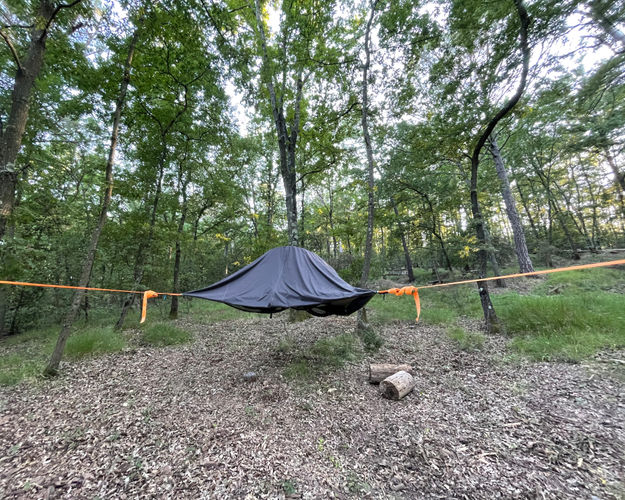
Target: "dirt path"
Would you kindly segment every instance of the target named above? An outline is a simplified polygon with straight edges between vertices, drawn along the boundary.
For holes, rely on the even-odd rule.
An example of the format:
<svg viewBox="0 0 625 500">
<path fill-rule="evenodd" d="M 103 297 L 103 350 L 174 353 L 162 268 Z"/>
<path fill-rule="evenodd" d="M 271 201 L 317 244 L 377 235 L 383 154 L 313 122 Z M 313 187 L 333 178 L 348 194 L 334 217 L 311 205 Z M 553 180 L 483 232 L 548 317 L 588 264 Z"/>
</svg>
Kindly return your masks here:
<svg viewBox="0 0 625 500">
<path fill-rule="evenodd" d="M 585 366 L 507 361 L 504 339 L 488 338 L 482 352 L 460 352 L 441 330 L 423 325 L 390 324 L 381 332 L 387 342 L 377 354 L 325 374 L 313 383 L 290 382 L 281 375 L 289 359 L 276 348 L 287 337 L 302 347 L 326 336 L 353 330 L 354 319 L 314 319 L 291 326 L 276 318 L 232 322 L 208 326 L 179 322 L 197 336 L 193 344 L 163 349 L 147 348 L 66 365 L 62 379 L 0 391 L 0 497 L 7 498 L 321 498 L 623 498 L 625 471 L 625 380 L 622 363 L 594 361 Z M 365 379 L 368 362 L 410 362 L 419 369 L 417 390 L 400 402 L 385 401 Z M 241 375 L 250 369 L 260 373 L 257 382 L 244 382 Z M 607 356 L 624 359 L 622 351 Z"/>
</svg>

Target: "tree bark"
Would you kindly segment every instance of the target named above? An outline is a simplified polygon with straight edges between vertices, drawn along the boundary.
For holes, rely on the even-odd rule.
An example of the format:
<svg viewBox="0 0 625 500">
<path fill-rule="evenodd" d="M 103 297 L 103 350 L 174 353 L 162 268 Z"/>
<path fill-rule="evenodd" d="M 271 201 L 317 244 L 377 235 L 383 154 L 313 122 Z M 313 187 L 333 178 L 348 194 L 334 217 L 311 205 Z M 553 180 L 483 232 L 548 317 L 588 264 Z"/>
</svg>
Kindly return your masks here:
<svg viewBox="0 0 625 500">
<path fill-rule="evenodd" d="M 159 161 L 159 168 L 155 188 L 155 193 L 153 201 L 148 236 L 146 240 L 141 240 L 137 251 L 133 276 L 134 283 L 132 289 L 136 289 L 142 281 L 145 268 L 145 264 L 146 254 L 151 247 L 156 221 L 157 212 L 161 194 L 165 165 L 167 154 L 167 148 L 165 144 Z M 129 293 L 125 300 L 117 322 L 115 325 L 115 330 L 121 330 L 125 321 L 126 316 L 134 302 L 137 294 Z M 163 136 L 163 142 L 166 137 Z"/>
<path fill-rule="evenodd" d="M 368 211 L 367 220 L 367 225 L 363 266 L 360 281 L 360 286 L 365 287 L 369 277 L 372 255 L 373 228 L 374 220 L 374 160 L 368 121 L 369 107 L 368 84 L 369 72 L 371 55 L 370 52 L 370 40 L 371 28 L 375 14 L 376 5 L 378 0 L 374 0 L 371 5 L 371 10 L 368 22 L 365 31 L 365 41 L 364 45 L 365 55 L 365 62 L 362 68 L 362 102 L 361 123 L 367 158 L 367 195 L 368 193 L 367 204 Z M 357 323 L 357 331 L 361 332 L 370 328 L 368 324 L 365 308 L 361 308 L 358 312 Z"/>
<path fill-rule="evenodd" d="M 123 77 L 113 117 L 113 123 L 109 153 L 105 169 L 105 182 L 100 212 L 96 226 L 93 231 L 89 247 L 84 261 L 78 286 L 85 287 L 89 283 L 100 236 L 106 222 L 108 208 L 112 197 L 113 181 L 113 168 L 118 138 L 119 126 L 128 88 L 133 58 L 139 35 L 140 28 L 138 26 L 132 37 L 124 67 Z M 77 289 L 74 293 L 72 303 L 63 323 L 54 351 L 44 372 L 47 375 L 53 375 L 57 373 L 67 340 L 70 335 L 72 326 L 78 313 L 83 298 L 86 290 Z M 141 17 L 139 24 L 143 23 Z"/>
<path fill-rule="evenodd" d="M 514 95 L 502 107 L 489 122 L 479 137 L 471 155 L 471 168 L 470 187 L 471 207 L 476 233 L 480 246 L 478 254 L 479 277 L 483 279 L 486 275 L 487 257 L 487 242 L 485 232 L 485 228 L 478 197 L 477 184 L 481 150 L 499 122 L 514 108 L 520 99 L 525 89 L 529 67 L 530 51 L 527 37 L 530 20 L 526 10 L 521 0 L 514 0 L 515 5 L 520 22 L 520 45 L 522 56 L 522 69 L 520 82 Z M 487 331 L 492 332 L 498 331 L 501 327 L 491 300 L 486 280 L 477 283 Z"/>
<path fill-rule="evenodd" d="M 507 216 L 513 231 L 513 235 L 519 268 L 521 273 L 535 272 L 528 250 L 523 227 L 516 207 L 516 203 L 513 197 L 508 176 L 501 153 L 500 152 L 495 135 L 491 134 L 489 142 L 491 154 L 494 160 L 495 168 L 501 184 L 501 192 L 505 203 Z"/>
<path fill-rule="evenodd" d="M 187 196 L 187 189 L 189 182 L 189 178 L 188 177 L 182 182 L 182 165 L 181 163 L 179 173 L 179 183 L 182 183 L 182 196 L 183 200 L 180 219 L 177 230 L 177 235 L 175 245 L 175 253 L 173 279 L 173 293 L 180 293 L 180 275 L 181 253 L 181 239 L 184 229 L 188 209 Z M 171 303 L 169 315 L 170 319 L 176 319 L 178 316 L 179 302 L 179 297 L 174 295 L 175 296 L 171 296 Z"/>
<path fill-rule="evenodd" d="M 41 0 L 37 9 L 36 20 L 33 24 L 27 57 L 21 62 L 7 35 L 2 33 L 3 38 L 12 50 L 17 67 L 11 98 L 11 104 L 5 129 L 0 131 L 0 241 L 4 240 L 8 222 L 14 210 L 17 175 L 15 164 L 27 123 L 31 96 L 34 85 L 43 65 L 46 48 L 46 42 L 49 28 L 60 8 L 55 8 L 53 3 L 47 0 Z"/>
<path fill-rule="evenodd" d="M 255 0 L 255 15 L 261 43 L 263 66 L 262 77 L 265 81 L 269 93 L 273 118 L 278 140 L 280 169 L 285 191 L 285 200 L 287 216 L 287 222 L 288 244 L 296 246 L 299 242 L 297 219 L 297 190 L 296 167 L 296 146 L 299 133 L 301 105 L 304 81 L 301 69 L 297 75 L 293 119 L 289 133 L 284 112 L 283 96 L 279 101 L 273 81 L 273 75 L 270 71 L 270 64 L 264 27 L 262 19 L 259 0 Z M 286 52 L 286 39 L 283 39 L 284 47 Z"/>
</svg>

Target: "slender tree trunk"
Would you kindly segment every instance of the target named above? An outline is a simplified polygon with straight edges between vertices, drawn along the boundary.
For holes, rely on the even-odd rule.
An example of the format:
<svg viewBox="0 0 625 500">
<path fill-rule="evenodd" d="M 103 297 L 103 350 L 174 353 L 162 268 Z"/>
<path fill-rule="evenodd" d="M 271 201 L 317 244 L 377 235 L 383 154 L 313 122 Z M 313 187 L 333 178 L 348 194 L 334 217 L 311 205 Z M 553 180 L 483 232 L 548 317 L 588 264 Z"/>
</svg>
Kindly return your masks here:
<svg viewBox="0 0 625 500">
<path fill-rule="evenodd" d="M 615 188 L 617 192 L 617 197 L 619 201 L 621 209 L 621 218 L 625 220 L 625 171 L 620 171 L 612 154 L 609 149 L 610 148 L 605 148 L 605 155 L 609 165 L 613 172 L 615 177 L 614 180 Z"/>
<path fill-rule="evenodd" d="M 397 205 L 394 199 L 391 197 L 391 201 L 395 215 L 398 221 L 400 236 L 401 241 L 404 254 L 405 264 L 407 269 L 408 277 L 409 282 L 414 282 L 415 277 L 414 276 L 413 265 L 408 246 L 404 230 L 403 225 L 400 220 Z"/>
<path fill-rule="evenodd" d="M 525 213 L 528 218 L 531 228 L 535 238 L 539 238 L 539 234 L 536 228 L 535 222 L 534 221 L 529 210 L 528 202 L 522 190 L 519 182 L 517 182 L 516 185 Z"/>
<path fill-rule="evenodd" d="M 188 177 L 182 185 L 182 194 L 183 200 L 180 219 L 177 231 L 177 235 L 175 245 L 175 253 L 173 279 L 173 293 L 180 293 L 180 275 L 181 253 L 181 239 L 184 229 L 188 209 L 187 198 Z M 178 316 L 179 304 L 179 296 L 171 296 L 171 303 L 169 315 L 170 319 L 176 319 Z"/>
<path fill-rule="evenodd" d="M 371 10 L 368 22 L 366 26 L 364 47 L 365 53 L 365 62 L 362 68 L 362 104 L 361 123 L 366 152 L 367 162 L 367 205 L 368 211 L 364 258 L 362 272 L 360 280 L 360 286 L 365 287 L 369 277 L 372 255 L 374 215 L 374 160 L 368 121 L 369 107 L 368 85 L 370 62 L 371 57 L 370 52 L 370 37 L 372 24 L 374 19 L 377 0 L 374 0 L 371 5 Z M 357 330 L 362 331 L 369 328 L 365 307 L 358 310 Z"/>
<path fill-rule="evenodd" d="M 506 208 L 506 212 L 512 229 L 518 263 L 521 273 L 535 272 L 529 253 L 526 242 L 524 230 L 517 210 L 515 201 L 511 190 L 507 172 L 494 134 L 490 135 L 490 151 L 493 158 L 497 174 L 500 180 L 502 196 L 504 200 Z"/>
<path fill-rule="evenodd" d="M 139 35 L 139 27 L 136 28 L 131 40 L 125 64 L 123 77 L 113 117 L 113 124 L 108 158 L 105 169 L 105 182 L 99 218 L 91 236 L 91 241 L 83 265 L 81 275 L 78 286 L 85 287 L 89 283 L 100 236 L 106 221 L 108 209 L 112 195 L 113 183 L 113 168 L 118 138 L 119 125 L 129 82 L 132 62 Z M 78 313 L 83 298 L 86 290 L 77 289 L 74 293 L 72 303 L 63 323 L 54 351 L 44 372 L 47 375 L 53 375 L 57 373 L 67 340 L 70 335 L 72 326 Z"/>
</svg>

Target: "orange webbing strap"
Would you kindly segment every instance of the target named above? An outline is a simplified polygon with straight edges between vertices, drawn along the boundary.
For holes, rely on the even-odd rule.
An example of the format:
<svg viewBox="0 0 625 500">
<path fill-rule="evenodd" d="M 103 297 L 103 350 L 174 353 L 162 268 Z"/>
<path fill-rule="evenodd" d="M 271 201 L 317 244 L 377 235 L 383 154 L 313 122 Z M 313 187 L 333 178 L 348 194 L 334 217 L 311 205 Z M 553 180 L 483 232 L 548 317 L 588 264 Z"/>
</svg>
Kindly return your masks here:
<svg viewBox="0 0 625 500">
<path fill-rule="evenodd" d="M 158 293 L 151 290 L 143 291 L 116 289 L 111 289 L 91 287 L 84 287 L 64 285 L 47 284 L 13 281 L 0 280 L 0 284 L 4 284 L 18 286 L 26 286 L 52 288 L 69 289 L 80 289 L 90 291 L 101 291 L 119 293 L 124 293 L 143 294 L 141 318 L 140 323 L 145 321 L 147 310 L 147 299 L 158 297 L 158 295 L 181 296 L 181 293 L 176 293 L 164 292 Z"/>
<path fill-rule="evenodd" d="M 417 313 L 416 321 L 418 322 L 420 315 L 420 302 L 418 292 L 419 289 L 442 287 L 479 282 L 538 275 L 569 271 L 621 265 L 625 265 L 625 259 L 620 259 L 611 261 L 588 264 L 552 269 L 523 273 L 518 273 L 499 276 L 474 279 L 420 286 L 419 287 L 409 286 L 378 291 L 379 294 L 392 294 L 397 296 L 406 295 L 412 295 L 414 296 Z"/>
<path fill-rule="evenodd" d="M 155 292 L 151 290 L 150 290 L 143 292 L 142 309 L 140 323 L 144 323 L 146 317 L 147 309 L 147 302 L 149 298 L 153 298 L 158 297 L 158 293 Z"/>
<path fill-rule="evenodd" d="M 416 322 L 420 321 L 419 320 L 420 314 L 420 301 L 418 292 L 418 288 L 413 286 L 408 286 L 400 288 L 393 288 L 386 290 L 379 291 L 376 293 L 383 294 L 392 294 L 397 296 L 408 295 L 413 295 L 415 303 L 417 314 Z"/>
</svg>

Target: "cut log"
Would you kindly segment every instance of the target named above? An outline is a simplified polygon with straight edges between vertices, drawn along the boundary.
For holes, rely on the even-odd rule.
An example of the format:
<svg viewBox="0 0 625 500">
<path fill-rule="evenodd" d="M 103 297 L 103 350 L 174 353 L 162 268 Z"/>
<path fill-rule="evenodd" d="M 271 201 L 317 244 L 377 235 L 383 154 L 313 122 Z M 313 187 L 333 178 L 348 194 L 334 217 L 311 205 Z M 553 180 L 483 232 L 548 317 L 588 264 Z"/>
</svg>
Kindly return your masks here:
<svg viewBox="0 0 625 500">
<path fill-rule="evenodd" d="M 411 374 L 405 371 L 401 371 L 384 379 L 380 384 L 380 388 L 382 395 L 386 398 L 394 400 L 399 400 L 412 391 L 416 384 L 415 380 Z"/>
<path fill-rule="evenodd" d="M 370 364 L 369 371 L 369 383 L 379 383 L 388 377 L 400 371 L 405 371 L 411 374 L 414 374 L 413 366 L 406 364 Z"/>
</svg>

